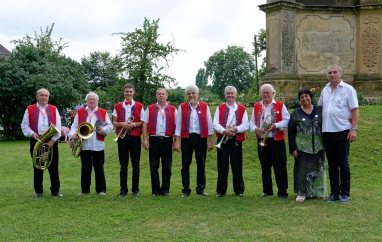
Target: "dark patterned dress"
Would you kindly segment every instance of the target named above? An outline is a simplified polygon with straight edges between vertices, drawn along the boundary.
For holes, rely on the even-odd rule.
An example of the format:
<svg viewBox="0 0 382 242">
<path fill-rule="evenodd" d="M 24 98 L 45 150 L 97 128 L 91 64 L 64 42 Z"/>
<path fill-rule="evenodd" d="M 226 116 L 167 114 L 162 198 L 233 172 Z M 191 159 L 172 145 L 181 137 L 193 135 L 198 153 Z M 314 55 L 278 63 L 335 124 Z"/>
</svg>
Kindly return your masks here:
<svg viewBox="0 0 382 242">
<path fill-rule="evenodd" d="M 298 155 L 295 159 L 294 170 L 294 192 L 307 198 L 318 197 L 326 197 L 327 195 L 325 167 L 325 153 L 321 137 L 322 123 L 322 106 L 314 106 L 313 110 L 311 114 L 307 114 L 300 108 L 295 109 L 291 115 L 288 126 L 289 151 L 291 155 L 295 150 L 298 150 Z"/>
</svg>

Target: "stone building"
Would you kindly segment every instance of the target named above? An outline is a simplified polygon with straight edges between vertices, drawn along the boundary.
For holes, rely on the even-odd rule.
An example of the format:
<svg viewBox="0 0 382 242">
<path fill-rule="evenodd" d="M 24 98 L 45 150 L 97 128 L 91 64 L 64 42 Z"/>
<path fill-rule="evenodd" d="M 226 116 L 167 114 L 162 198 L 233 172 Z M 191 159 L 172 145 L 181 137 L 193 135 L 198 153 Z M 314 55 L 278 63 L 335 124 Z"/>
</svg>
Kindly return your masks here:
<svg viewBox="0 0 382 242">
<path fill-rule="evenodd" d="M 13 54 L 9 51 L 4 47 L 0 44 L 0 57 L 8 58 Z"/>
<path fill-rule="evenodd" d="M 343 70 L 343 80 L 355 87 L 358 92 L 362 92 L 366 97 L 382 97 L 382 44 L 381 40 L 382 18 L 382 0 L 267 0 L 266 4 L 259 5 L 260 9 L 266 13 L 267 55 L 267 74 L 261 79 L 260 84 L 267 83 L 273 84 L 281 97 L 290 96 L 296 96 L 299 89 L 304 87 L 309 88 L 318 86 L 323 87 L 328 82 L 326 76 L 326 68 L 331 64 L 338 64 Z"/>
</svg>

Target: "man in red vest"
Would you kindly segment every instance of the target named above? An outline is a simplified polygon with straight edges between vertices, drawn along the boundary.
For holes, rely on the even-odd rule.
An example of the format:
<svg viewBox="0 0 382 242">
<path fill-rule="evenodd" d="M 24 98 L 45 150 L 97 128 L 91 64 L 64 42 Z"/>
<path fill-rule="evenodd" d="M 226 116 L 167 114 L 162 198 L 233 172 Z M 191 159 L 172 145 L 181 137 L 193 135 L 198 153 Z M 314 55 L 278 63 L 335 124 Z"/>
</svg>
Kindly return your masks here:
<svg viewBox="0 0 382 242">
<path fill-rule="evenodd" d="M 168 93 L 164 88 L 157 88 L 156 95 L 157 103 L 155 104 L 149 105 L 142 117 L 143 125 L 142 131 L 143 133 L 143 147 L 149 150 L 149 154 L 152 194 L 155 197 L 160 195 L 165 196 L 169 195 L 171 172 L 172 163 L 173 137 L 175 130 L 175 120 L 177 112 L 175 107 L 167 103 Z M 160 186 L 160 180 L 158 171 L 160 164 L 160 158 L 162 161 L 162 186 Z"/>
<path fill-rule="evenodd" d="M 199 95 L 199 88 L 195 85 L 188 85 L 185 90 L 189 102 L 187 102 L 180 104 L 176 119 L 175 142 L 174 149 L 178 152 L 182 151 L 182 167 L 181 171 L 183 188 L 182 193 L 183 198 L 188 197 L 191 192 L 190 185 L 189 169 L 192 159 L 193 152 L 195 149 L 195 155 L 197 166 L 197 184 L 196 191 L 198 195 L 207 196 L 209 195 L 204 191 L 206 182 L 205 171 L 205 163 L 207 150 L 209 151 L 213 150 L 213 146 L 212 139 L 214 131 L 209 107 L 206 103 L 198 101 Z"/>
<path fill-rule="evenodd" d="M 120 173 L 120 192 L 118 197 L 124 197 L 128 191 L 127 181 L 128 175 L 128 168 L 129 154 L 131 159 L 132 169 L 132 190 L 134 198 L 139 196 L 139 187 L 140 165 L 141 143 L 142 123 L 141 118 L 144 112 L 143 104 L 133 100 L 135 89 L 133 84 L 128 83 L 124 86 L 123 91 L 125 97 L 125 101 L 115 104 L 113 114 L 113 124 L 116 128 L 116 133 L 118 136 L 118 147 L 119 161 L 121 166 Z"/>
<path fill-rule="evenodd" d="M 48 169 L 50 176 L 51 185 L 50 189 L 53 196 L 61 197 L 63 196 L 59 191 L 60 187 L 60 183 L 58 167 L 58 141 L 61 136 L 61 121 L 59 112 L 55 106 L 48 104 L 50 92 L 45 89 L 39 89 L 36 94 L 37 104 L 29 105 L 26 110 L 21 124 L 21 128 L 24 135 L 30 138 L 30 151 L 31 157 L 36 143 L 49 127 L 51 123 L 55 126 L 59 133 L 54 135 L 44 142 L 50 147 L 53 147 L 53 155 L 52 162 Z M 35 198 L 41 198 L 43 191 L 43 170 L 40 170 L 33 166 L 34 172 L 34 180 Z"/>
<path fill-rule="evenodd" d="M 258 154 L 261 165 L 262 173 L 263 193 L 259 196 L 262 197 L 273 196 L 272 175 L 271 169 L 273 165 L 277 185 L 279 198 L 286 199 L 288 195 L 287 191 L 288 185 L 285 142 L 284 140 L 290 116 L 283 102 L 273 99 L 275 91 L 272 85 L 268 84 L 261 85 L 260 92 L 263 101 L 255 103 L 250 122 L 250 131 L 255 133 L 258 140 Z M 264 141 L 265 141 L 266 146 L 259 145 Z"/>
<path fill-rule="evenodd" d="M 244 182 L 242 174 L 243 164 L 242 143 L 246 138 L 245 132 L 249 127 L 248 117 L 246 107 L 235 102 L 237 91 L 235 87 L 231 86 L 227 86 L 225 89 L 225 93 L 226 103 L 219 105 L 215 113 L 213 123 L 214 129 L 218 138 L 217 160 L 218 175 L 216 193 L 217 191 L 217 197 L 223 197 L 226 193 L 228 180 L 229 165 L 231 162 L 233 181 L 233 188 L 236 195 L 243 198 L 244 188 Z"/>
<path fill-rule="evenodd" d="M 106 135 L 112 131 L 113 127 L 106 110 L 98 107 L 98 102 L 99 98 L 97 94 L 93 92 L 91 92 L 86 95 L 85 99 L 87 106 L 79 109 L 76 114 L 72 124 L 70 133 L 68 135 L 75 143 L 80 138 L 77 134 L 78 130 L 78 126 L 85 122 L 90 123 L 94 128 L 93 134 L 89 139 L 84 139 L 82 149 L 80 153 L 82 166 L 81 171 L 81 192 L 76 195 L 84 195 L 90 193 L 92 167 L 94 167 L 95 177 L 95 184 L 96 192 L 100 195 L 105 195 L 106 189 L 106 184 L 104 172 L 104 149 L 105 145 L 104 140 Z"/>
</svg>

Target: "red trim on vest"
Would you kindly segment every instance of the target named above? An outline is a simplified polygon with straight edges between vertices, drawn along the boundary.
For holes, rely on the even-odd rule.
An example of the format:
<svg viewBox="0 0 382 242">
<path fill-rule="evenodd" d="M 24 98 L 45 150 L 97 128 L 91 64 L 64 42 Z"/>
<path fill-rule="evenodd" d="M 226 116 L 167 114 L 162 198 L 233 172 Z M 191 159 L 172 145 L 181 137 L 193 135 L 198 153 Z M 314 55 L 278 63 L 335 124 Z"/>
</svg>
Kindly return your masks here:
<svg viewBox="0 0 382 242">
<path fill-rule="evenodd" d="M 168 109 L 168 113 L 165 109 L 166 120 L 166 127 L 165 136 L 171 137 L 174 135 L 175 129 L 175 115 L 174 115 L 176 108 L 173 106 L 169 104 L 168 103 L 166 109 Z M 156 135 L 156 133 L 157 115 L 154 115 L 156 109 L 157 107 L 159 111 L 159 109 L 156 104 L 153 104 L 148 107 L 149 111 L 149 118 L 147 126 L 149 135 Z"/>
<path fill-rule="evenodd" d="M 143 104 L 136 101 L 135 102 L 134 106 L 131 107 L 132 110 L 136 110 L 135 115 L 134 113 L 134 118 L 133 122 L 140 122 L 140 118 L 141 111 L 143 107 Z M 125 120 L 125 116 L 123 115 L 122 117 L 123 109 L 123 102 L 118 102 L 120 103 L 115 104 L 114 108 L 115 108 L 117 115 L 117 122 L 124 122 Z M 130 131 L 130 135 L 135 136 L 141 136 L 142 132 L 142 128 L 140 127 L 135 127 L 137 128 L 132 128 Z M 118 135 L 121 129 L 121 127 L 117 127 L 119 128 L 116 128 L 116 134 Z"/>
<path fill-rule="evenodd" d="M 236 126 L 238 126 L 242 124 L 242 120 L 245 112 L 246 111 L 246 107 L 242 105 L 237 103 L 238 107 L 239 108 L 235 111 L 237 112 L 238 111 L 240 116 L 238 117 L 236 117 Z M 223 121 L 225 110 L 229 108 L 227 106 L 225 103 L 218 106 L 219 110 L 219 123 L 222 124 L 223 127 L 227 125 L 228 124 L 223 124 Z M 237 133 L 236 136 L 236 140 L 240 141 L 244 141 L 246 138 L 245 132 L 243 133 Z M 217 137 L 221 137 L 224 135 L 217 132 L 216 131 L 216 135 Z M 231 120 L 228 121 L 227 119 L 229 114 L 229 112 L 226 113 L 227 117 L 225 117 L 226 122 L 230 122 Z"/>
<path fill-rule="evenodd" d="M 31 129 L 32 130 L 36 133 L 38 133 L 38 129 L 36 130 L 35 130 L 38 126 L 38 115 L 36 120 L 34 117 L 35 113 L 38 108 L 37 104 L 33 104 L 27 106 L 28 111 L 29 125 Z M 49 116 L 47 112 L 48 121 L 48 124 L 53 123 L 56 127 L 56 107 L 52 105 L 48 104 L 46 110 L 48 112 L 47 108 L 52 113 Z"/>
<path fill-rule="evenodd" d="M 81 108 L 77 111 L 78 117 L 78 125 L 86 121 L 81 121 L 84 119 L 85 111 L 87 117 L 87 113 L 86 108 Z M 97 113 L 98 111 L 99 115 L 96 114 L 97 118 L 101 119 L 104 123 L 106 119 L 106 114 L 107 114 L 106 110 L 103 109 L 98 107 L 96 113 Z M 104 141 L 105 137 L 106 136 L 101 135 L 97 133 L 96 132 L 96 136 L 97 140 Z"/>
<path fill-rule="evenodd" d="M 282 120 L 282 110 L 284 103 L 280 101 L 276 100 L 276 104 L 273 104 L 273 109 L 275 110 L 276 116 L 276 122 L 278 122 Z M 254 119 L 255 125 L 259 127 L 260 125 L 256 122 L 258 122 L 257 118 L 260 111 L 261 113 L 260 106 L 260 102 L 254 104 Z M 274 139 L 277 140 L 284 140 L 285 138 L 285 132 L 282 131 L 278 129 L 276 129 L 276 131 L 274 134 Z M 256 137 L 258 138 L 257 135 Z"/>
<path fill-rule="evenodd" d="M 203 122 L 204 126 L 203 124 L 204 129 L 201 128 L 200 133 L 201 138 L 207 138 L 208 136 L 208 130 L 207 111 L 207 107 L 208 107 L 207 103 L 201 102 L 199 100 L 199 107 L 201 112 L 202 120 L 199 119 L 199 123 Z M 180 105 L 182 109 L 182 122 L 181 137 L 184 138 L 188 138 L 189 136 L 189 127 L 186 127 L 186 119 L 187 111 L 189 108 L 191 109 L 188 102 L 185 102 Z M 200 118 L 199 114 L 198 117 Z M 200 127 L 202 127 L 201 124 Z"/>
</svg>

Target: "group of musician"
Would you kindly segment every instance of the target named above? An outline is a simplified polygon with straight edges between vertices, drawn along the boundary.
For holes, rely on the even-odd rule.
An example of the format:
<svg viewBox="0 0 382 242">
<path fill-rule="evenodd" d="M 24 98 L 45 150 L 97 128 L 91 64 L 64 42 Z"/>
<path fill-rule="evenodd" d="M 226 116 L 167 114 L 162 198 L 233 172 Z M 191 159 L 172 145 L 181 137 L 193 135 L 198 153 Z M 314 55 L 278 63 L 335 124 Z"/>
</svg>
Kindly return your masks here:
<svg viewBox="0 0 382 242">
<path fill-rule="evenodd" d="M 280 102 L 271 109 L 267 107 L 273 101 L 272 86 L 267 84 L 260 88 L 267 96 L 259 107 L 257 103 L 249 123 L 246 107 L 236 102 L 237 92 L 236 87 L 230 86 L 225 87 L 225 96 L 226 102 L 218 106 L 213 120 L 208 104 L 199 100 L 199 88 L 195 85 L 188 85 L 185 90 L 188 101 L 179 105 L 178 109 L 167 102 L 168 94 L 165 88 L 158 88 L 156 92 L 157 103 L 149 105 L 145 110 L 143 104 L 134 100 L 135 89 L 133 84 L 126 84 L 123 89 L 125 100 L 116 104 L 113 111 L 111 121 L 106 111 L 98 106 L 99 96 L 94 92 L 88 93 L 85 98 L 86 106 L 79 109 L 74 118 L 68 137 L 73 142 L 77 142 L 80 138 L 78 132 L 79 126 L 85 122 L 89 123 L 93 126 L 95 135 L 82 140 L 82 146 L 80 156 L 81 164 L 81 190 L 77 195 L 85 195 L 90 193 L 92 170 L 95 174 L 95 190 L 98 195 L 106 195 L 106 183 L 104 171 L 105 156 L 104 151 L 105 145 L 104 140 L 106 135 L 116 129 L 120 167 L 120 191 L 117 197 L 125 197 L 128 193 L 128 168 L 130 159 L 132 169 L 131 190 L 133 197 L 139 197 L 139 190 L 141 147 L 149 151 L 149 157 L 151 180 L 151 190 L 153 196 L 169 196 L 171 183 L 173 151 L 181 152 L 182 164 L 181 172 L 182 182 L 182 198 L 188 197 L 191 193 L 190 180 L 190 166 L 192 162 L 194 152 L 197 166 L 196 183 L 195 193 L 202 196 L 208 196 L 205 190 L 206 184 L 206 178 L 205 167 L 207 152 L 214 149 L 213 136 L 215 131 L 217 138 L 217 166 L 218 174 L 216 190 L 216 197 L 222 197 L 227 193 L 229 166 L 231 164 L 233 183 L 233 191 L 238 197 L 243 197 L 245 188 L 242 172 L 243 168 L 243 157 L 242 142 L 246 140 L 245 131 L 249 129 L 256 133 L 257 139 L 263 139 L 266 131 L 261 126 L 266 121 L 263 117 L 275 112 L 276 121 L 269 130 L 277 130 L 273 141 L 273 132 L 268 135 L 268 146 L 259 149 L 259 156 L 262 168 L 263 186 L 263 194 L 272 194 L 271 167 L 275 167 L 276 182 L 279 189 L 278 195 L 286 197 L 287 181 L 285 147 L 283 130 L 287 127 L 289 115 L 284 104 Z M 49 91 L 45 89 L 39 89 L 36 95 L 37 103 L 27 106 L 21 126 L 25 136 L 30 137 L 30 152 L 32 157 L 33 148 L 41 135 L 53 124 L 57 130 L 61 129 L 60 116 L 56 107 L 48 103 L 49 99 Z M 50 189 L 53 196 L 63 196 L 60 192 L 60 182 L 58 170 L 58 153 L 57 144 L 61 134 L 55 134 L 47 140 L 47 145 L 54 148 L 54 154 L 52 163 L 48 169 L 52 184 Z M 43 171 L 34 166 L 34 181 L 35 197 L 40 198 L 43 193 Z M 159 173 L 160 165 L 161 169 L 161 180 Z M 99 121 L 103 125 L 96 125 Z M 267 162 L 270 158 L 272 163 Z"/>
</svg>

